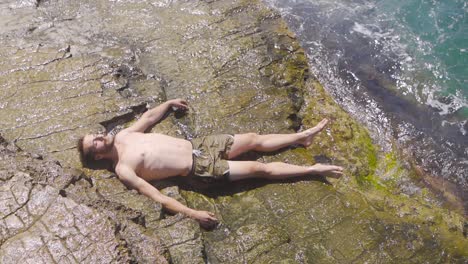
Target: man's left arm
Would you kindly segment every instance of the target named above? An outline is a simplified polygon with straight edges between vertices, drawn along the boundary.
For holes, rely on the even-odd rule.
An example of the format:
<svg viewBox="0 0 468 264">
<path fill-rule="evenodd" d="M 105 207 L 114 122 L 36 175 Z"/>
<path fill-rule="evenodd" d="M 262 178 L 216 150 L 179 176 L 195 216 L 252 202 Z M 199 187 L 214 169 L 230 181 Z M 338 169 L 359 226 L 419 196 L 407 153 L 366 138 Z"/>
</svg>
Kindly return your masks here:
<svg viewBox="0 0 468 264">
<path fill-rule="evenodd" d="M 132 132 L 143 132 L 147 130 L 147 129 L 160 121 L 172 107 L 176 107 L 185 111 L 188 110 L 188 105 L 186 101 L 182 99 L 173 99 L 167 101 L 160 105 L 145 112 L 141 117 L 141 118 L 128 128 L 125 130 Z"/>
</svg>

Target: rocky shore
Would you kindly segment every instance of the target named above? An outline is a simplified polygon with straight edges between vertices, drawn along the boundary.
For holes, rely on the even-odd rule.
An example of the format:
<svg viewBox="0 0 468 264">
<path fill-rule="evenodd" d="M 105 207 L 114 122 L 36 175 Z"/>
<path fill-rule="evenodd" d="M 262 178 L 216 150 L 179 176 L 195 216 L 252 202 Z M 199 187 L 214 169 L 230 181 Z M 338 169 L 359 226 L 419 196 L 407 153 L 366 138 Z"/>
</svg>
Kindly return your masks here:
<svg viewBox="0 0 468 264">
<path fill-rule="evenodd" d="M 383 153 L 371 140 L 366 129 L 340 109 L 309 72 L 304 52 L 279 15 L 259 1 L 105 1 L 74 1 L 68 0 L 18 1 L 8 0 L 0 3 L 0 133 L 2 137 L 0 148 L 0 263 L 36 262 L 55 263 L 265 263 L 277 262 L 298 263 L 465 263 L 468 258 L 468 245 L 463 214 L 443 208 L 430 191 L 401 192 L 418 173 L 397 152 Z M 346 174 L 342 179 L 329 181 L 315 176 L 284 182 L 252 181 L 208 186 L 181 182 L 177 179 L 154 184 L 165 193 L 192 207 L 213 211 L 222 222 L 214 231 L 202 231 L 195 221 L 180 215 L 167 215 L 160 205 L 124 187 L 110 171 L 83 169 L 79 162 L 74 142 L 83 134 L 100 131 L 116 131 L 128 125 L 146 109 L 167 99 L 185 97 L 190 103 L 190 112 L 183 116 L 170 116 L 152 130 L 186 139 L 216 133 L 289 133 L 312 126 L 326 116 L 333 122 L 317 137 L 312 147 L 287 149 L 273 155 L 252 154 L 247 157 L 264 161 L 280 160 L 295 164 L 334 163 L 346 167 Z"/>
</svg>

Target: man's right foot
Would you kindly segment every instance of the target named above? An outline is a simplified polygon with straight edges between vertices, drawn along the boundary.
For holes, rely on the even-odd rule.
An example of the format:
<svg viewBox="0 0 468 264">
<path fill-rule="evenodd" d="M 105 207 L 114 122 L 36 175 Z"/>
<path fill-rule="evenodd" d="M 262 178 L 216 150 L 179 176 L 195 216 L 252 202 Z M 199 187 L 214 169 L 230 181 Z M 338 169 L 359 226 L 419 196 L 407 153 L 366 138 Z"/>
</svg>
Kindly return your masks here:
<svg viewBox="0 0 468 264">
<path fill-rule="evenodd" d="M 317 164 L 314 165 L 310 167 L 311 173 L 315 174 L 319 174 L 324 176 L 336 178 L 340 178 L 343 174 L 343 168 L 340 166 L 330 165 L 317 163 Z"/>
<path fill-rule="evenodd" d="M 326 125 L 328 124 L 329 120 L 325 118 L 312 128 L 306 130 L 302 132 L 301 132 L 304 136 L 298 143 L 304 146 L 305 147 L 307 147 L 311 145 L 313 137 L 325 128 Z"/>
</svg>

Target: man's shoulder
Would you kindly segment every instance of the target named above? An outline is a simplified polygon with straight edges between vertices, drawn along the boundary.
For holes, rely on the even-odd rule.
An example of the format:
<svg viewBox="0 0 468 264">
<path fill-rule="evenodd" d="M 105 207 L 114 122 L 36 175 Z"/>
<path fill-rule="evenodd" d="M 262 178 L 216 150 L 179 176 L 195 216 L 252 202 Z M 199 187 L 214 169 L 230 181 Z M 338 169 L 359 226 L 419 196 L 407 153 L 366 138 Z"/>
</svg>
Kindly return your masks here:
<svg viewBox="0 0 468 264">
<path fill-rule="evenodd" d="M 115 167 L 115 172 L 119 179 L 124 175 L 123 171 L 124 172 L 126 168 L 125 169 L 125 165 L 121 164 L 121 162 L 118 162 Z"/>
<path fill-rule="evenodd" d="M 114 139 L 118 141 L 125 140 L 129 138 L 128 136 L 131 135 L 136 134 L 140 134 L 140 132 L 136 132 L 132 131 L 127 128 L 120 131 L 116 134 Z"/>
<path fill-rule="evenodd" d="M 116 134 L 116 136 L 119 135 L 134 135 L 149 134 L 147 133 L 142 132 L 138 131 L 135 131 L 130 128 L 132 127 L 127 128 L 123 129 Z"/>
<path fill-rule="evenodd" d="M 123 129 L 118 132 L 117 132 L 115 136 L 117 137 L 125 135 L 132 133 L 134 133 L 127 128 L 124 128 L 126 129 Z"/>
<path fill-rule="evenodd" d="M 115 170 L 116 173 L 119 178 L 120 178 L 126 175 L 130 172 L 135 173 L 134 169 L 130 166 L 124 162 L 123 161 L 119 161 L 116 165 Z"/>
</svg>

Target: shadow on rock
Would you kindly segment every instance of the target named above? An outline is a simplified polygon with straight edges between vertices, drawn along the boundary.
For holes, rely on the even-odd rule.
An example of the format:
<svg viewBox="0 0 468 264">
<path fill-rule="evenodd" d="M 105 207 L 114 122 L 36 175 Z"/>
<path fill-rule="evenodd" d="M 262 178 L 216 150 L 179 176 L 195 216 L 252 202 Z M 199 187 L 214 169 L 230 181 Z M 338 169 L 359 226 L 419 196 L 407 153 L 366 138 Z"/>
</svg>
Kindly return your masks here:
<svg viewBox="0 0 468 264">
<path fill-rule="evenodd" d="M 96 161 L 88 161 L 82 164 L 83 166 L 83 167 L 94 170 L 106 170 L 112 173 L 116 173 L 115 172 L 112 162 L 107 160 L 100 160 Z"/>
<path fill-rule="evenodd" d="M 185 179 L 185 180 L 180 177 L 177 184 L 182 190 L 187 191 L 192 191 L 200 193 L 211 198 L 216 198 L 219 196 L 231 196 L 235 194 L 248 191 L 262 187 L 269 184 L 286 183 L 294 183 L 304 181 L 316 181 L 331 185 L 331 183 L 324 176 L 318 175 L 308 175 L 304 176 L 296 177 L 283 180 L 269 180 L 257 178 L 255 179 L 249 179 L 233 182 L 223 181 L 211 182 L 207 182 L 193 178 Z"/>
</svg>

